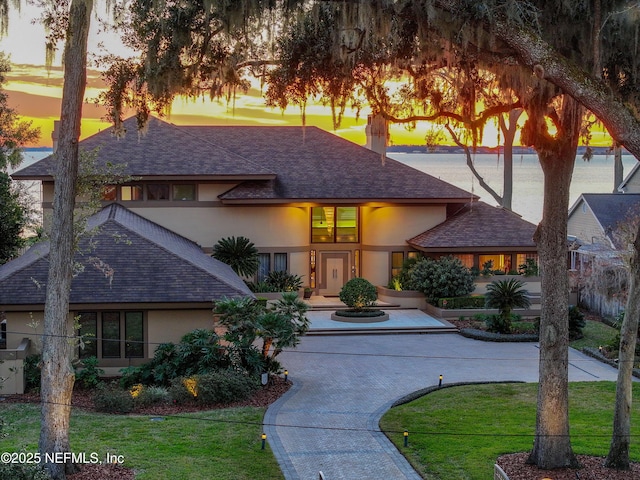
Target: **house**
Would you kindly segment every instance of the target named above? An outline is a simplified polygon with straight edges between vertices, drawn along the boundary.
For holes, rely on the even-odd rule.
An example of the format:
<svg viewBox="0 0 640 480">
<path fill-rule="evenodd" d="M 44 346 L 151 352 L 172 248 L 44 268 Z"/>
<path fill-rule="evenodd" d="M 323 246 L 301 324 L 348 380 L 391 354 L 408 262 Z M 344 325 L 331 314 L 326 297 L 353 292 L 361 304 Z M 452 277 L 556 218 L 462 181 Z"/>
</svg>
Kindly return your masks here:
<svg viewBox="0 0 640 480">
<path fill-rule="evenodd" d="M 337 295 L 347 280 L 360 275 L 377 285 L 385 285 L 404 259 L 419 252 L 473 256 L 473 264 L 490 254 L 500 266 L 515 265 L 524 256 L 536 254 L 531 239 L 534 226 L 500 210 L 477 202 L 477 197 L 454 186 L 315 127 L 177 126 L 152 117 L 144 134 L 138 134 L 134 117 L 124 122 L 128 134 L 119 139 L 106 130 L 80 142 L 82 151 L 94 152 L 96 169 L 120 164 L 129 182 L 106 187 L 102 193 L 103 210 L 91 220 L 102 227 L 97 249 L 109 248 L 83 259 L 86 265 L 73 286 L 71 317 L 79 316 L 83 327 L 107 342 L 95 346 L 102 366 L 124 366 L 152 356 L 152 343 L 172 340 L 195 326 L 210 326 L 211 301 L 223 295 L 250 295 L 240 280 L 208 256 L 220 238 L 242 235 L 252 240 L 259 251 L 260 267 L 259 280 L 271 270 L 285 270 L 300 276 L 319 295 Z M 0 268 L 0 311 L 5 311 L 9 331 L 24 331 L 29 312 L 41 311 L 44 297 L 33 285 L 46 283 L 44 267 L 47 248 L 45 244 Z M 12 174 L 16 180 L 41 180 L 44 218 L 48 218 L 52 207 L 55 154 Z M 142 324 L 143 348 L 133 358 L 124 345 L 117 353 L 105 335 L 127 334 L 127 318 Z M 446 232 L 452 233 L 469 218 L 474 219 L 468 237 L 476 241 L 463 245 L 457 241 L 447 247 Z M 189 269 L 211 288 L 190 292 L 197 284 Z M 113 238 L 134 238 L 133 244 L 114 245 Z M 8 336 L 7 348 L 15 348 L 19 338 Z M 439 226 L 443 235 L 430 236 L 428 232 Z"/>
<path fill-rule="evenodd" d="M 629 193 L 595 194 L 585 193 L 580 196 L 568 212 L 568 233 L 570 241 L 569 259 L 572 288 L 577 293 L 577 303 L 606 316 L 615 316 L 624 309 L 626 301 L 627 273 L 620 250 L 625 248 L 615 234 L 617 228 L 629 219 L 629 215 L 640 213 L 640 193 Z M 625 181 L 633 178 L 635 167 Z"/>
</svg>

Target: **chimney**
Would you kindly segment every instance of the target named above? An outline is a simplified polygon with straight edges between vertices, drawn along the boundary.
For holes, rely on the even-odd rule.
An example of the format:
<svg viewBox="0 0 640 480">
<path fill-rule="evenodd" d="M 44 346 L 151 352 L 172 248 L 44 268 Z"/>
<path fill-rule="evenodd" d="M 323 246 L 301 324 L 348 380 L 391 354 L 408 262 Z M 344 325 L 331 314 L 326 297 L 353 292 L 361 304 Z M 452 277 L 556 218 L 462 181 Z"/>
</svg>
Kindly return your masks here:
<svg viewBox="0 0 640 480">
<path fill-rule="evenodd" d="M 57 149 L 58 144 L 59 126 L 60 121 L 58 120 L 54 120 L 54 127 L 51 136 L 53 143 L 53 152 L 55 153 Z"/>
<path fill-rule="evenodd" d="M 387 122 L 382 115 L 377 114 L 375 115 L 369 115 L 367 119 L 367 125 L 365 130 L 366 134 L 366 148 L 385 156 L 388 137 L 388 127 Z"/>
</svg>

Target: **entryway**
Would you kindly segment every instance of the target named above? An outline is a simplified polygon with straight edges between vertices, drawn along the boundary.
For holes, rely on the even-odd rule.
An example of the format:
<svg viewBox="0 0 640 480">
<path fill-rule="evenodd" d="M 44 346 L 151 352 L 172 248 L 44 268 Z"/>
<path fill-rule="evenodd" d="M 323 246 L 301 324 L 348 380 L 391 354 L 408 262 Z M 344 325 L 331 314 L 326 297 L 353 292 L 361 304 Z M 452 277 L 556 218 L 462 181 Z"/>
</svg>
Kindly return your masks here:
<svg viewBox="0 0 640 480">
<path fill-rule="evenodd" d="M 329 296 L 338 296 L 344 284 L 349 280 L 350 267 L 349 269 L 349 252 L 320 252 L 321 268 L 319 282 L 319 291 L 320 295 Z"/>
</svg>

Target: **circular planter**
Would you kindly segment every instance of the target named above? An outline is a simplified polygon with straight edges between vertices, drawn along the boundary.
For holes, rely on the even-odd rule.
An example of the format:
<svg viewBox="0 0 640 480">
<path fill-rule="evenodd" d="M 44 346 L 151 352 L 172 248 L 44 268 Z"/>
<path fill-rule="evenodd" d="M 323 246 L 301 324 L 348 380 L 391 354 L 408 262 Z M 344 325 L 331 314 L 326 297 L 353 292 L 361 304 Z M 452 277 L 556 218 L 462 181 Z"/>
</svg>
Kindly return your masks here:
<svg viewBox="0 0 640 480">
<path fill-rule="evenodd" d="M 350 323 L 374 323 L 383 322 L 389 320 L 389 315 L 381 310 L 376 310 L 359 312 L 339 310 L 331 314 L 331 320 Z"/>
</svg>

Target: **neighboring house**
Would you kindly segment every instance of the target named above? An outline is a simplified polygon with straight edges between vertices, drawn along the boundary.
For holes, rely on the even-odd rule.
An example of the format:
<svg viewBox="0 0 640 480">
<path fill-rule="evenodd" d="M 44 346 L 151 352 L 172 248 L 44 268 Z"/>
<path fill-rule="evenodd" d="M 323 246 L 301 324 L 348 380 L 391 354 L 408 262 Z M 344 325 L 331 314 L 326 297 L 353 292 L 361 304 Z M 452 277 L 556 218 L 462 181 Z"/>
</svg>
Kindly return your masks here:
<svg viewBox="0 0 640 480">
<path fill-rule="evenodd" d="M 111 373 L 115 373 L 122 367 L 139 364 L 152 357 L 155 346 L 162 342 L 177 341 L 187 332 L 196 328 L 211 328 L 213 321 L 213 300 L 223 297 L 243 297 L 252 294 L 230 267 L 205 254 L 195 243 L 148 220 L 116 204 L 111 204 L 87 220 L 87 233 L 79 243 L 76 255 L 70 300 L 69 335 L 74 336 L 73 319 L 78 318 L 81 334 L 99 339 L 78 350 L 79 357 L 97 355 L 101 367 L 115 367 Z M 25 336 L 37 344 L 42 328 L 48 269 L 49 242 L 44 241 L 35 245 L 20 257 L 0 267 L 0 307 L 7 317 L 6 348 L 15 350 Z"/>
<path fill-rule="evenodd" d="M 406 257 L 422 252 L 437 255 L 457 254 L 468 265 L 480 266 L 484 259 L 495 259 L 495 268 L 515 269 L 523 259 L 536 254 L 532 238 L 535 226 L 509 212 L 477 202 L 478 197 L 431 176 L 314 127 L 177 126 L 152 117 L 144 134 L 137 134 L 135 118 L 124 121 L 129 134 L 117 139 L 107 130 L 81 141 L 81 151 L 94 151 L 96 168 L 120 164 L 131 182 L 103 189 L 103 210 L 93 217 L 92 223 L 100 226 L 95 254 L 80 249 L 76 260 L 86 265 L 72 285 L 70 317 L 79 315 L 83 329 L 103 339 L 93 347 L 103 367 L 133 365 L 152 355 L 155 343 L 176 340 L 190 329 L 211 326 L 212 301 L 223 296 L 252 295 L 229 268 L 210 258 L 213 245 L 221 238 L 240 235 L 251 239 L 259 250 L 260 270 L 257 281 L 275 269 L 297 274 L 320 295 L 337 295 L 348 280 L 359 275 L 378 285 L 386 285 Z M 10 332 L 26 332 L 32 311 L 37 320 L 43 310 L 47 243 L 34 247 L 18 259 L 0 267 L 0 312 L 7 312 L 7 348 L 15 348 L 22 336 Z M 42 181 L 44 219 L 49 219 L 53 200 L 55 154 L 13 174 L 14 179 Z M 145 340 L 134 349 L 111 342 L 130 337 Z"/>
<path fill-rule="evenodd" d="M 607 316 L 614 316 L 624 309 L 626 298 L 626 287 L 627 273 L 619 249 L 624 248 L 614 234 L 619 225 L 627 220 L 629 214 L 640 213 L 640 193 L 610 194 L 590 194 L 586 193 L 581 195 L 570 209 L 568 219 L 568 232 L 570 243 L 570 257 L 569 261 L 572 280 L 572 287 L 577 293 L 577 302 L 591 310 Z M 633 169 L 627 180 L 635 173 Z"/>
<path fill-rule="evenodd" d="M 626 177 L 623 181 L 617 188 L 618 192 L 628 194 L 633 194 L 640 193 L 640 162 L 635 162 L 634 166 Z"/>
</svg>

